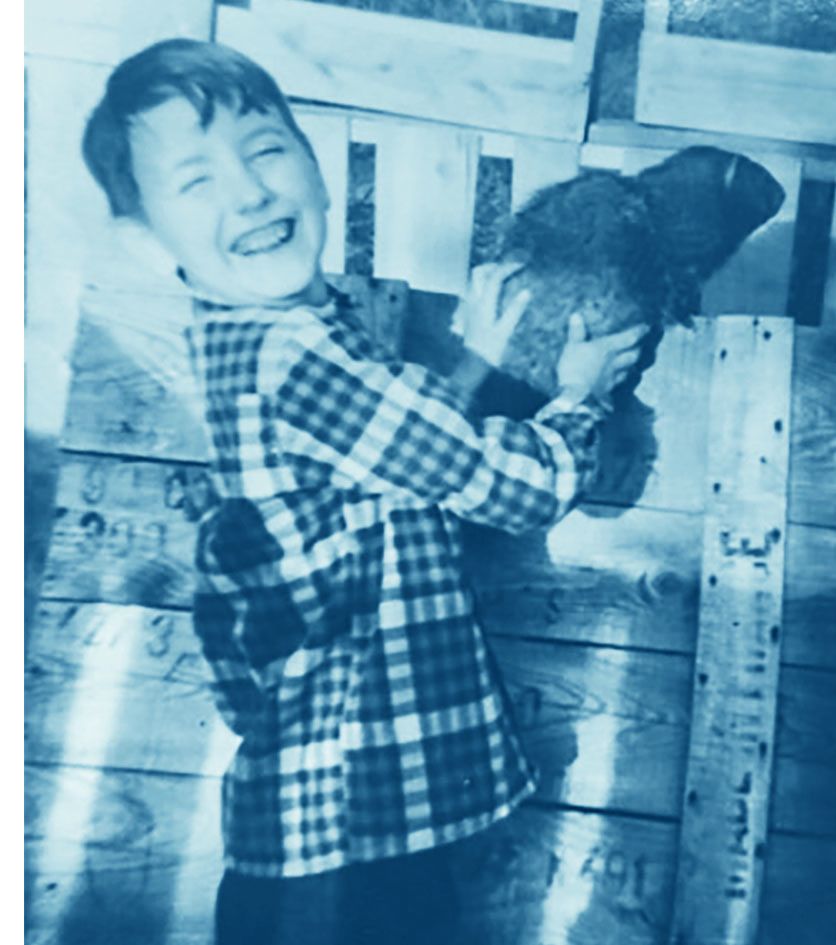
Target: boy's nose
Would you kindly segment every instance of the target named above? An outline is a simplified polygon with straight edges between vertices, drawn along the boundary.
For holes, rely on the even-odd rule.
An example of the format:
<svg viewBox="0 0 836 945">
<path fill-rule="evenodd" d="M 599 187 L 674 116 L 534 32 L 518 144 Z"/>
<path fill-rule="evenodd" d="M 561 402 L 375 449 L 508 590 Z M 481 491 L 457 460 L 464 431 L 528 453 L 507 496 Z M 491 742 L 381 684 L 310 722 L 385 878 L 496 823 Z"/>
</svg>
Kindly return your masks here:
<svg viewBox="0 0 836 945">
<path fill-rule="evenodd" d="M 234 211 L 241 213 L 249 213 L 261 209 L 275 199 L 275 195 L 258 174 L 245 165 L 241 165 L 233 172 L 229 191 Z"/>
</svg>

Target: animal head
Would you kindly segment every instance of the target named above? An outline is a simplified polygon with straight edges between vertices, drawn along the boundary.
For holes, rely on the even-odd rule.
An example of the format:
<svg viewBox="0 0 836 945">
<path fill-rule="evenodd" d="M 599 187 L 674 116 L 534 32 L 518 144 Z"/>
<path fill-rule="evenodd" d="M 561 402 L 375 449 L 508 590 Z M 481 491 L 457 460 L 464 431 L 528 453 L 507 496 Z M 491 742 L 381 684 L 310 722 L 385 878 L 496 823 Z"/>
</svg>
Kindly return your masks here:
<svg viewBox="0 0 836 945">
<path fill-rule="evenodd" d="M 778 212 L 785 198 L 784 189 L 766 168 L 743 155 L 708 146 L 695 146 L 681 150 L 664 161 L 638 174 L 635 180 L 643 191 L 662 245 L 671 264 L 688 272 L 699 283 L 704 282 L 730 258 L 746 238 Z"/>
</svg>

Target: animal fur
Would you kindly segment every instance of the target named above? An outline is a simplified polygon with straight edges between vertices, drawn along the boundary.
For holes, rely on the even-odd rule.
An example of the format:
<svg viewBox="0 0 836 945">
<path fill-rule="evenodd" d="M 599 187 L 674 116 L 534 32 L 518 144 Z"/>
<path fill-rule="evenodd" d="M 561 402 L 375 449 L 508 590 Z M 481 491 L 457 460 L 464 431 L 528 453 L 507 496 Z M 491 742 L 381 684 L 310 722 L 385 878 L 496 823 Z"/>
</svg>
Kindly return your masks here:
<svg viewBox="0 0 836 945">
<path fill-rule="evenodd" d="M 702 285 L 729 260 L 745 239 L 779 210 L 785 191 L 765 168 L 744 156 L 711 147 L 689 147 L 631 178 L 604 171 L 588 171 L 573 180 L 540 190 L 511 220 L 504 235 L 498 261 L 520 260 L 525 267 L 506 282 L 504 299 L 527 287 L 533 297 L 506 350 L 501 370 L 549 397 L 556 389 L 555 368 L 566 339 L 569 314 L 579 312 L 584 318 L 589 336 L 598 337 L 642 322 L 651 325 L 640 369 L 650 364 L 664 326 L 687 321 L 699 311 Z"/>
</svg>

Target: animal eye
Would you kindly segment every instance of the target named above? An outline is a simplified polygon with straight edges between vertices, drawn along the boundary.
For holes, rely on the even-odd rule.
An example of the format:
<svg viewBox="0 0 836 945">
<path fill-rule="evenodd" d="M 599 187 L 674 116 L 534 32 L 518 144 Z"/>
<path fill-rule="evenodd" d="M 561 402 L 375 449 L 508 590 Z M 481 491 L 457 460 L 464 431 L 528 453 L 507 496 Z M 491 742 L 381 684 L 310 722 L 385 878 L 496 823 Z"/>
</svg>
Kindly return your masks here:
<svg viewBox="0 0 836 945">
<path fill-rule="evenodd" d="M 178 189 L 181 194 L 186 194 L 207 183 L 210 181 L 209 175 L 200 175 L 191 179 L 185 183 Z"/>
</svg>

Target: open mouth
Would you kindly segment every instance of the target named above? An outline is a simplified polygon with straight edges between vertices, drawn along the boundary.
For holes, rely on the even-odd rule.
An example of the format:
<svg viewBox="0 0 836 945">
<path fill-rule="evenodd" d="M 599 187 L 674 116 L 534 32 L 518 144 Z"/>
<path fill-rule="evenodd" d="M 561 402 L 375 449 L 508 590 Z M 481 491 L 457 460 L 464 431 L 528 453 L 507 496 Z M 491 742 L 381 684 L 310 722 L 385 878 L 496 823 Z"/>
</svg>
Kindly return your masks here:
<svg viewBox="0 0 836 945">
<path fill-rule="evenodd" d="M 250 256 L 273 251 L 287 243 L 293 238 L 296 222 L 294 218 L 284 218 L 252 230 L 236 238 L 231 245 L 230 251 L 245 256 Z"/>
</svg>

